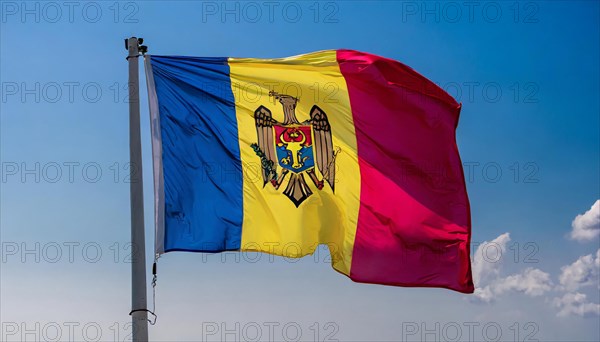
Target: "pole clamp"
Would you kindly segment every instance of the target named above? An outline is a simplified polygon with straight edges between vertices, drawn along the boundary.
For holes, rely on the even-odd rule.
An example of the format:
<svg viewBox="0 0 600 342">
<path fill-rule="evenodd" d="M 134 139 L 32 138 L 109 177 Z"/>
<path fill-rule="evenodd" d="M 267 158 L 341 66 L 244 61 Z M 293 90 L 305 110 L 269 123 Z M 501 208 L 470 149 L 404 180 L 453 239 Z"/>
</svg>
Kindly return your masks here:
<svg viewBox="0 0 600 342">
<path fill-rule="evenodd" d="M 148 321 L 151 325 L 155 325 L 157 319 L 157 315 L 153 312 L 147 309 L 133 309 L 135 310 L 131 310 L 130 314 L 129 312 L 130 317 L 133 313 L 138 312 L 146 312 L 151 314 L 154 318 L 153 320 L 147 319 Z"/>
</svg>

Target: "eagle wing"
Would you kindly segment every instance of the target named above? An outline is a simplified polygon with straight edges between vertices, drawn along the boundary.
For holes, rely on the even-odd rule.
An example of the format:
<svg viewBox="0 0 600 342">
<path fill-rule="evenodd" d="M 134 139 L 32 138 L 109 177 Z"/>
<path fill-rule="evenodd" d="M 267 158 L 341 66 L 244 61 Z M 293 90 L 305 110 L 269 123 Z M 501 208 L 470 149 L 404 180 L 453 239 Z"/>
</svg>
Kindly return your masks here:
<svg viewBox="0 0 600 342">
<path fill-rule="evenodd" d="M 315 105 L 314 105 L 310 112 L 310 116 L 313 130 L 314 140 L 315 159 L 319 170 L 333 191 L 334 190 L 335 180 L 335 156 L 333 148 L 331 128 L 326 114 L 322 109 Z"/>
<path fill-rule="evenodd" d="M 262 105 L 256 109 L 254 116 L 257 133 L 258 142 L 258 146 L 263 155 L 258 154 L 261 157 L 262 175 L 264 183 L 263 186 L 272 179 L 274 179 L 276 175 L 277 167 L 275 147 L 273 133 L 273 125 L 278 123 L 273 119 L 271 111 Z"/>
</svg>

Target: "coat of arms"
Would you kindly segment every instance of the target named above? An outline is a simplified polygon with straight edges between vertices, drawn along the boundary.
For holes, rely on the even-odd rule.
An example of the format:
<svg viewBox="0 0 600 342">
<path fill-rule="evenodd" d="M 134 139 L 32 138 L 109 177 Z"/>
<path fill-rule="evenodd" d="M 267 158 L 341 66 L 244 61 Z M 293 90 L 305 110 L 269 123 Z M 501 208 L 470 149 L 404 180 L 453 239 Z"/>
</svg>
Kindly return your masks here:
<svg viewBox="0 0 600 342">
<path fill-rule="evenodd" d="M 313 193 L 306 182 L 305 175 L 312 181 L 319 190 L 323 189 L 325 182 L 334 190 L 335 180 L 335 159 L 338 152 L 333 149 L 331 129 L 326 113 L 315 104 L 310 111 L 310 119 L 300 123 L 296 116 L 295 111 L 298 98 L 287 95 L 282 95 L 272 91 L 268 94 L 273 97 L 283 105 L 284 119 L 282 123 L 274 119 L 270 110 L 262 105 L 256 109 L 254 116 L 257 132 L 258 143 L 250 145 L 261 159 L 263 187 L 270 183 L 277 191 L 286 180 L 287 184 L 283 192 L 297 207 Z M 315 165 L 323 178 L 319 179 L 315 171 Z M 277 172 L 280 167 L 282 172 Z"/>
</svg>

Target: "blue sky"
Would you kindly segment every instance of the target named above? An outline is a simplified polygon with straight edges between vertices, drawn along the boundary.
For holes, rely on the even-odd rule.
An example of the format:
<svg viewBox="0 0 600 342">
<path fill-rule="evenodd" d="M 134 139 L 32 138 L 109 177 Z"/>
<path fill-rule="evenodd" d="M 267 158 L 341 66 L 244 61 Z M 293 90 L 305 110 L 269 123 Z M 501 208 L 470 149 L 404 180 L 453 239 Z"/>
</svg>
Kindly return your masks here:
<svg viewBox="0 0 600 342">
<path fill-rule="evenodd" d="M 456 137 L 465 167 L 472 212 L 474 244 L 487 242 L 503 251 L 500 260 L 481 260 L 481 288 L 489 292 L 468 296 L 441 289 L 414 289 L 355 284 L 331 269 L 323 252 L 297 262 L 253 256 L 235 259 L 235 255 L 166 254 L 160 261 L 156 303 L 159 320 L 149 331 L 153 339 L 209 340 L 253 338 L 259 331 L 263 340 L 293 339 L 299 330 L 303 340 L 451 340 L 460 332 L 460 340 L 493 340 L 498 330 L 502 340 L 599 340 L 598 318 L 598 207 L 590 209 L 600 197 L 599 6 L 597 2 L 447 2 L 379 1 L 317 2 L 125 1 L 68 2 L 2 1 L 0 5 L 0 80 L 2 85 L 0 143 L 2 178 L 0 185 L 2 339 L 52 339 L 58 331 L 60 339 L 93 340 L 100 331 L 102 340 L 123 340 L 128 334 L 130 280 L 127 260 L 129 232 L 129 185 L 126 181 L 128 155 L 127 68 L 123 39 L 133 35 L 144 38 L 150 53 L 165 55 L 280 57 L 324 49 L 349 48 L 381 55 L 404 62 L 444 88 L 464 105 Z M 144 80 L 141 76 L 142 127 L 148 259 L 153 241 L 149 124 Z M 591 237 L 573 238 L 572 229 L 591 231 Z M 586 216 L 573 225 L 574 218 L 582 213 Z"/>
</svg>

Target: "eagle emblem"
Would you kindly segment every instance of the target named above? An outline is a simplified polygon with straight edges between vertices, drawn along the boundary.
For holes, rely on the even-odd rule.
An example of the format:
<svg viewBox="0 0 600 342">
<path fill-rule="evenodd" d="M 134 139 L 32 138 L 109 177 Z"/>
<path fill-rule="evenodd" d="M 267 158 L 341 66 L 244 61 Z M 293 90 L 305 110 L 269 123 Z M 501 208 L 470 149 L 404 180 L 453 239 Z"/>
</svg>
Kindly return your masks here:
<svg viewBox="0 0 600 342">
<path fill-rule="evenodd" d="M 284 119 L 282 123 L 272 118 L 272 112 L 267 108 L 261 105 L 255 111 L 254 116 L 257 133 L 258 142 L 251 145 L 255 152 L 261 158 L 263 188 L 270 183 L 277 191 L 286 180 L 287 184 L 283 192 L 297 207 L 313 193 L 306 182 L 306 176 L 313 182 L 318 190 L 322 190 L 326 182 L 334 192 L 335 180 L 335 159 L 339 149 L 335 152 L 332 142 L 331 128 L 326 113 L 315 104 L 310 111 L 310 120 L 299 122 L 295 113 L 296 105 L 299 99 L 288 95 L 283 95 L 272 91 L 268 94 L 283 105 Z M 316 166 L 322 178 L 320 179 L 315 171 Z"/>
</svg>

